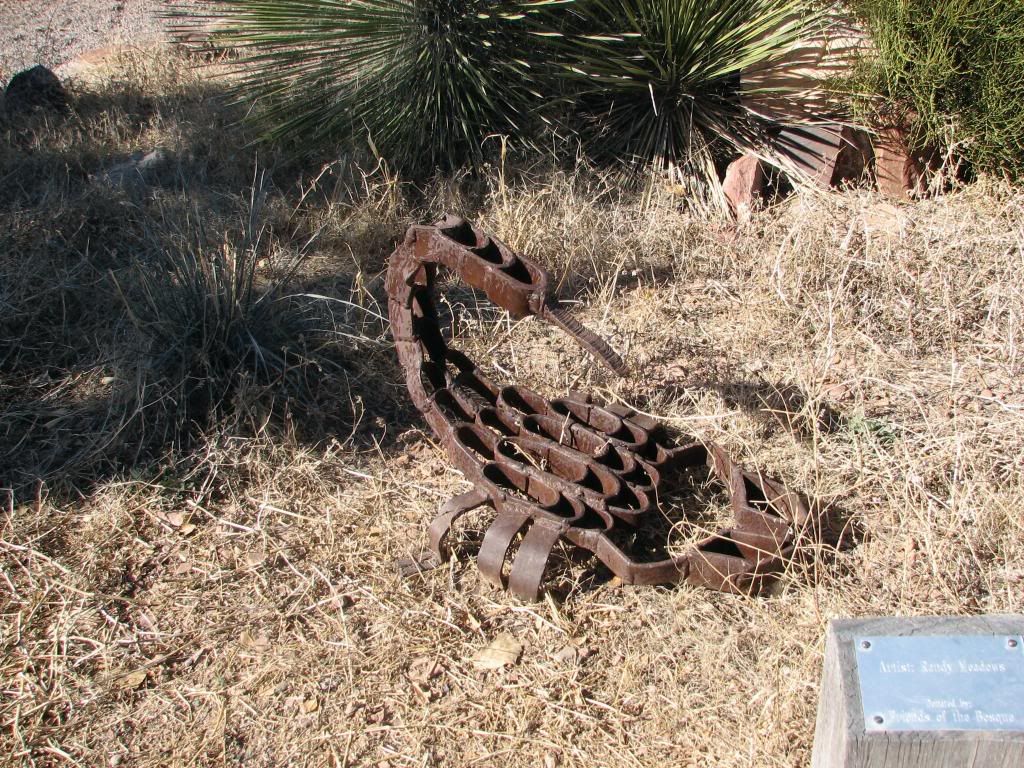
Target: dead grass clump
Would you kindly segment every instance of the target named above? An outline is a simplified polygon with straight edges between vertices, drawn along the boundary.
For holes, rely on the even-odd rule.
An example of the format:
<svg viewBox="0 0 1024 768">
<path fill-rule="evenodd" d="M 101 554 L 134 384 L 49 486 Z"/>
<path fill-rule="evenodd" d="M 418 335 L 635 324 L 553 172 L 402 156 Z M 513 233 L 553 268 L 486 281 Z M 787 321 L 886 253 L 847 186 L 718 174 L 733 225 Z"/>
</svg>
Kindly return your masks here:
<svg viewBox="0 0 1024 768">
<path fill-rule="evenodd" d="M 0 211 L 7 226 L 0 228 L 0 368 L 9 374 L 0 386 L 4 447 L 0 453 L 0 485 L 24 490 L 40 479 L 70 487 L 115 467 L 149 460 L 217 422 L 250 432 L 269 428 L 311 435 L 350 429 L 362 418 L 363 404 L 383 394 L 374 386 L 353 394 L 350 387 L 380 364 L 381 313 L 363 284 L 358 262 L 334 270 L 332 289 L 318 291 L 310 269 L 299 280 L 296 268 L 324 228 L 323 211 L 285 199 L 269 173 L 254 171 L 236 110 L 226 105 L 216 83 L 202 80 L 175 56 L 125 55 L 106 84 L 74 87 L 70 114 L 56 118 L 40 113 L 2 123 L 7 139 L 0 160 L 5 182 Z M 297 180 L 304 199 L 323 200 L 323 193 Z"/>
<path fill-rule="evenodd" d="M 55 190 L 26 180 L 26 195 L 4 202 L 1 256 L 3 480 L 18 466 L 19 488 L 0 492 L 0 646 L 0 748 L 5 763 L 327 765 L 802 766 L 810 757 L 824 624 L 839 615 L 1018 612 L 1024 598 L 1021 336 L 1024 192 L 989 180 L 938 199 L 894 206 L 867 192 L 799 196 L 737 228 L 686 210 L 672 193 L 627 194 L 585 172 L 514 181 L 498 173 L 483 189 L 442 183 L 424 200 L 380 170 L 366 176 L 329 165 L 291 178 L 259 160 L 276 184 L 253 185 L 255 159 L 237 150 L 237 138 L 200 113 L 217 101 L 166 103 L 155 97 L 158 118 L 111 132 L 93 121 L 74 130 L 128 150 L 159 145 L 181 158 L 186 135 L 208 143 L 182 181 L 107 194 L 88 177 L 45 164 Z M 409 223 L 456 202 L 501 237 L 551 265 L 579 316 L 624 351 L 634 375 L 614 381 L 553 329 L 534 320 L 515 322 L 456 285 L 445 286 L 452 340 L 500 380 L 527 383 L 550 396 L 578 388 L 634 404 L 687 435 L 722 443 L 743 463 L 776 475 L 828 508 L 826 536 L 801 540 L 800 555 L 769 594 L 755 600 L 692 589 L 621 588 L 588 564 L 566 560 L 559 581 L 565 598 L 525 606 L 483 584 L 470 560 L 487 511 L 467 521 L 456 561 L 407 581 L 395 576 L 393 561 L 420 551 L 425 523 L 446 498 L 467 488 L 410 408 L 382 334 L 381 271 L 390 244 Z M 131 459 L 143 434 L 179 414 L 190 377 L 226 383 L 211 399 L 226 403 L 183 441 L 157 441 L 147 456 Z M 75 437 L 121 441 L 101 471 L 65 470 Z M 504 633 L 524 647 L 516 664 L 487 672 L 473 662 L 479 651 Z M 681 541 L 717 523 L 715 496 L 704 495 L 691 521 L 669 518 L 665 531 Z M 264 205 L 252 206 L 252 187 L 267 192 Z M 313 326 L 299 339 L 289 318 Z M 330 420 L 362 412 L 358 425 Z"/>
</svg>

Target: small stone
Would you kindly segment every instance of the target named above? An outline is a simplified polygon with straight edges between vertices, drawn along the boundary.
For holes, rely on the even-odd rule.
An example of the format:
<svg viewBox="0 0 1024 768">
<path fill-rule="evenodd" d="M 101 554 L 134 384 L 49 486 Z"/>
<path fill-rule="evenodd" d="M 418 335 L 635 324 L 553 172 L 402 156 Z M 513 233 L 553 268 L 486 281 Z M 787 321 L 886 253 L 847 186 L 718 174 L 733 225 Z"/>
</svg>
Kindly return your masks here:
<svg viewBox="0 0 1024 768">
<path fill-rule="evenodd" d="M 139 152 L 134 153 L 128 160 L 113 165 L 98 178 L 102 182 L 117 187 L 129 187 L 145 185 L 153 182 L 158 174 L 167 164 L 168 159 L 166 153 L 160 149 L 156 149 L 147 153 Z"/>
<path fill-rule="evenodd" d="M 740 221 L 748 220 L 752 211 L 763 197 L 765 186 L 765 176 L 761 160 L 752 154 L 746 154 L 728 165 L 723 183 L 723 191 L 736 218 Z"/>
<path fill-rule="evenodd" d="M 67 95 L 58 77 L 49 69 L 40 65 L 31 68 L 18 73 L 9 81 L 4 94 L 4 110 L 9 114 L 26 113 L 41 109 L 64 113 L 67 109 Z"/>
</svg>

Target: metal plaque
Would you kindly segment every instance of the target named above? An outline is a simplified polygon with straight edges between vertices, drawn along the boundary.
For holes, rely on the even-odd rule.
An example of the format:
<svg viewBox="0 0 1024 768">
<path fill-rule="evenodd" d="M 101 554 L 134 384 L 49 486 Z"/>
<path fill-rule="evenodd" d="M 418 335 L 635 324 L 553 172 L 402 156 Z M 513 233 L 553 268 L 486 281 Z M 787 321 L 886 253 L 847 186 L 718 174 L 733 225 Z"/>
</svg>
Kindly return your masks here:
<svg viewBox="0 0 1024 768">
<path fill-rule="evenodd" d="M 1017 635 L 973 635 L 919 636 L 869 636 L 853 638 L 866 731 L 932 731 L 937 730 L 1024 731 L 1024 637 Z"/>
</svg>

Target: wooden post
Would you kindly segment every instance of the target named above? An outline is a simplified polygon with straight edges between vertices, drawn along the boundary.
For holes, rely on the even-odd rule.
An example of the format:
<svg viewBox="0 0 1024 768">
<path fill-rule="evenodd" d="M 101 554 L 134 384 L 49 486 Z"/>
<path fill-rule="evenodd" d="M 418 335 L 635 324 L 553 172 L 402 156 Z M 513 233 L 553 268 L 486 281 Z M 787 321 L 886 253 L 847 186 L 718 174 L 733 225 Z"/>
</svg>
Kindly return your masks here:
<svg viewBox="0 0 1024 768">
<path fill-rule="evenodd" d="M 813 768 L 1024 768 L 1024 723 L 1019 715 L 1003 715 L 1001 719 L 1011 718 L 1013 724 L 1002 730 L 979 730 L 977 723 L 988 723 L 986 714 L 976 715 L 974 710 L 985 706 L 986 696 L 973 696 L 980 701 L 965 714 L 954 711 L 949 729 L 909 730 L 882 728 L 883 717 L 877 714 L 866 729 L 858 662 L 875 665 L 871 671 L 877 675 L 883 655 L 867 661 L 864 655 L 865 637 L 880 638 L 875 644 L 881 648 L 889 638 L 917 637 L 915 644 L 900 640 L 904 649 L 919 645 L 924 650 L 936 646 L 928 637 L 985 636 L 973 639 L 991 646 L 996 642 L 1007 643 L 1007 653 L 1024 650 L 1019 639 L 1024 633 L 1024 615 L 1005 616 L 884 618 L 831 621 L 827 634 L 812 762 Z M 932 663 L 924 652 L 918 657 L 908 655 L 908 664 L 914 667 L 907 675 L 881 675 L 893 681 L 893 696 L 913 693 L 912 684 L 923 665 Z M 1020 688 L 1018 664 L 1024 665 L 1024 655 L 1020 662 L 1013 657 L 1013 674 L 986 674 L 979 690 L 998 688 L 1002 683 Z M 968 680 L 973 686 L 980 676 L 953 674 L 942 676 L 953 698 L 959 681 Z M 974 718 L 974 729 L 958 730 L 952 720 Z M 922 709 L 926 718 L 945 723 L 947 713 L 930 714 Z M 953 660 L 954 671 L 959 673 L 960 660 Z M 888 662 L 881 671 L 887 672 L 894 666 Z M 864 692 L 869 701 L 877 691 Z M 921 706 L 942 707 L 933 701 Z"/>
</svg>

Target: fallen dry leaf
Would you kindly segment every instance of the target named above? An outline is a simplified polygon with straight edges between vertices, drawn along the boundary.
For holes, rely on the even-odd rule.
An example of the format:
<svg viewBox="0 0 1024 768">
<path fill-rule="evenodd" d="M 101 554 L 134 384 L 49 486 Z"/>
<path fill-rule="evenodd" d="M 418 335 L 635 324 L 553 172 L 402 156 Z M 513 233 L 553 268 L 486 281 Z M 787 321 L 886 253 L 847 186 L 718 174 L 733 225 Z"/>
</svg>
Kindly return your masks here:
<svg viewBox="0 0 1024 768">
<path fill-rule="evenodd" d="M 822 394 L 826 399 L 834 402 L 838 402 L 847 398 L 851 392 L 850 387 L 844 383 L 837 383 L 826 386 L 822 391 Z"/>
<path fill-rule="evenodd" d="M 150 614 L 145 611 L 140 611 L 137 618 L 137 622 L 141 628 L 148 632 L 156 632 L 158 631 L 155 618 Z"/>
<path fill-rule="evenodd" d="M 254 568 L 260 566 L 265 561 L 266 557 L 265 553 L 261 551 L 249 551 L 244 557 L 244 562 L 247 567 Z"/>
<path fill-rule="evenodd" d="M 350 717 L 354 714 L 360 709 L 365 708 L 365 703 L 358 701 L 349 701 L 346 705 L 343 713 L 345 717 Z"/>
<path fill-rule="evenodd" d="M 575 662 L 579 656 L 577 648 L 571 644 L 567 644 L 554 654 L 554 659 L 562 663 L 570 664 Z"/>
<path fill-rule="evenodd" d="M 138 688 L 144 684 L 147 678 L 147 673 L 145 669 L 132 672 L 122 676 L 116 680 L 115 685 L 118 689 L 125 690 L 133 690 Z"/>
<path fill-rule="evenodd" d="M 911 537 L 906 540 L 904 545 L 905 559 L 908 566 L 912 566 L 916 563 L 918 556 L 919 544 L 916 539 Z"/>
<path fill-rule="evenodd" d="M 411 662 L 408 672 L 408 676 L 411 681 L 418 683 L 426 683 L 439 675 L 441 671 L 441 667 L 437 660 L 431 657 L 421 657 Z"/>
<path fill-rule="evenodd" d="M 180 527 L 184 523 L 185 517 L 184 513 L 175 511 L 169 512 L 158 512 L 157 517 L 159 520 L 176 529 Z"/>
<path fill-rule="evenodd" d="M 513 665 L 518 661 L 523 649 L 521 644 L 511 635 L 507 633 L 501 633 L 489 645 L 479 650 L 473 657 L 473 664 L 480 669 L 493 670 Z"/>
<path fill-rule="evenodd" d="M 264 633 L 256 636 L 247 629 L 242 631 L 239 637 L 239 641 L 242 646 L 247 649 L 259 653 L 265 652 L 270 649 L 271 645 L 269 640 Z"/>
</svg>

